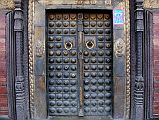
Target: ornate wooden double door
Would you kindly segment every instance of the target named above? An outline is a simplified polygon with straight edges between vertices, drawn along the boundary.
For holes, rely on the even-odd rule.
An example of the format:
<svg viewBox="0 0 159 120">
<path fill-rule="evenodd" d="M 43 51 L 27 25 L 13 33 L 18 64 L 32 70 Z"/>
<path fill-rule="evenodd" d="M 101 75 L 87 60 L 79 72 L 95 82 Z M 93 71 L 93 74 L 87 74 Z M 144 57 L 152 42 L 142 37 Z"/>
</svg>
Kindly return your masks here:
<svg viewBox="0 0 159 120">
<path fill-rule="evenodd" d="M 46 34 L 47 38 L 46 42 L 47 78 L 47 95 L 48 111 L 48 115 L 55 118 L 59 118 L 59 120 L 66 119 L 74 120 L 70 117 L 76 117 L 80 119 L 84 119 L 86 117 L 91 117 L 95 120 L 102 119 L 102 118 L 106 120 L 111 119 L 113 111 L 113 52 L 112 25 L 112 17 L 111 12 L 107 11 L 100 11 L 100 13 L 96 11 L 88 12 L 84 11 L 76 12 L 72 11 L 62 12 L 53 12 L 51 11 L 47 13 Z"/>
</svg>

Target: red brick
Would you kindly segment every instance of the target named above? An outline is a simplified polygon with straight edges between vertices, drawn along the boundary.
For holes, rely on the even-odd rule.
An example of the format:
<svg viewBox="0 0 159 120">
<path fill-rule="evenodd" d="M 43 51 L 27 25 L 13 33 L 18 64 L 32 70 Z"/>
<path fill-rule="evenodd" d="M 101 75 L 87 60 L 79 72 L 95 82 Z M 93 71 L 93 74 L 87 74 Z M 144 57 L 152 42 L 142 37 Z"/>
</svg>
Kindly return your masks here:
<svg viewBox="0 0 159 120">
<path fill-rule="evenodd" d="M 153 74 L 155 77 L 159 76 L 159 71 L 157 70 L 158 71 L 154 71 Z"/>
<path fill-rule="evenodd" d="M 5 42 L 5 38 L 1 38 L 0 36 L 0 44 L 4 44 Z"/>
<path fill-rule="evenodd" d="M 1 81 L 0 79 L 0 86 L 6 86 L 7 82 L 6 84 L 6 81 Z"/>
<path fill-rule="evenodd" d="M 5 30 L 3 29 L 1 30 L 0 31 L 0 36 L 4 36 L 1 38 L 5 38 Z"/>
<path fill-rule="evenodd" d="M 5 69 L 0 69 L 0 75 L 5 75 L 6 72 Z"/>
<path fill-rule="evenodd" d="M 4 76 L 0 76 L 0 82 L 6 82 L 6 77 Z"/>
<path fill-rule="evenodd" d="M 0 110 L 3 111 L 7 111 L 8 109 L 8 107 L 0 107 Z"/>
<path fill-rule="evenodd" d="M 9 105 L 5 102 L 0 102 L 0 107 L 2 107 L 7 108 L 8 106 Z"/>
<path fill-rule="evenodd" d="M 155 83 L 154 86 L 155 88 L 159 88 L 159 83 Z M 159 79 L 158 80 L 159 82 Z"/>
<path fill-rule="evenodd" d="M 158 29 L 159 26 L 159 25 L 155 25 L 156 27 L 154 27 L 154 37 L 156 38 L 157 37 L 158 38 L 158 35 L 157 35 L 159 32 L 159 28 Z M 157 39 L 156 40 L 157 42 Z M 158 26 L 158 27 L 157 27 L 157 26 Z M 158 41 L 159 41 L 159 40 L 158 40 Z"/>
<path fill-rule="evenodd" d="M 159 93 L 154 93 L 154 96 L 159 96 Z"/>
<path fill-rule="evenodd" d="M 159 115 L 158 112 L 159 114 L 159 110 L 154 108 L 153 109 L 153 115 Z"/>
<path fill-rule="evenodd" d="M 7 94 L 7 88 L 3 86 L 1 86 L 0 89 L 0 94 Z"/>
<path fill-rule="evenodd" d="M 153 24 L 154 22 L 153 27 L 153 64 L 154 62 L 153 69 L 154 84 L 153 87 L 154 85 L 153 94 L 153 114 L 158 114 L 159 116 L 159 53 L 158 55 L 159 51 L 159 33 L 158 35 L 159 31 L 159 14 L 154 14 L 153 17 Z"/>
<path fill-rule="evenodd" d="M 0 102 L 3 102 L 4 103 L 8 101 L 8 95 L 6 94 L 3 95 L 2 93 L 0 96 Z"/>
<path fill-rule="evenodd" d="M 0 59 L 0 61 L 5 61 L 6 59 L 6 57 L 5 56 L 1 56 Z"/>
<path fill-rule="evenodd" d="M 6 47 L 5 49 L 5 13 L 1 12 L 0 13 L 0 115 L 8 115 L 8 104 L 7 99 L 8 101 L 7 94 L 6 79 L 6 64 L 5 51 Z"/>
<path fill-rule="evenodd" d="M 159 14 L 154 14 L 153 19 L 155 21 L 152 21 L 156 24 L 158 24 L 159 22 L 158 18 L 159 20 Z"/>
<path fill-rule="evenodd" d="M 0 111 L 0 115 L 8 115 L 8 111 Z"/>
<path fill-rule="evenodd" d="M 159 101 L 159 96 L 154 96 L 153 100 L 155 100 L 153 102 Z"/>
<path fill-rule="evenodd" d="M 154 54 L 154 60 L 158 60 L 159 58 L 159 54 Z M 155 64 L 154 66 L 156 66 Z M 156 51 L 156 50 L 155 49 L 155 51 Z M 158 52 L 159 52 L 159 51 L 158 50 Z"/>
</svg>

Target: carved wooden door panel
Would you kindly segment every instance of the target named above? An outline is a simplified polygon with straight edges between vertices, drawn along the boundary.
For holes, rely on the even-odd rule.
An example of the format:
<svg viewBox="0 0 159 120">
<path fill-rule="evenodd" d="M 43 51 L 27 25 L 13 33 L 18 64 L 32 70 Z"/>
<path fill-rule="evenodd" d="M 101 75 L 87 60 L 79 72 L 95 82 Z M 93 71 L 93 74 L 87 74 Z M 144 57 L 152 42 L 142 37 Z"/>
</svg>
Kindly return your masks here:
<svg viewBox="0 0 159 120">
<path fill-rule="evenodd" d="M 106 120 L 109 118 L 106 116 L 112 116 L 113 106 L 113 97 L 112 60 L 113 57 L 112 52 L 112 20 L 110 11 L 101 12 L 100 13 L 94 12 L 89 13 L 81 12 L 61 13 L 49 12 L 47 15 L 47 23 L 46 27 L 47 31 L 46 45 L 47 61 L 47 90 L 48 112 L 48 116 L 61 117 L 65 119 L 69 118 L 69 116 L 81 116 L 85 117 L 90 116 L 95 116 L 94 120 L 100 119 L 96 116 L 105 116 Z"/>
</svg>

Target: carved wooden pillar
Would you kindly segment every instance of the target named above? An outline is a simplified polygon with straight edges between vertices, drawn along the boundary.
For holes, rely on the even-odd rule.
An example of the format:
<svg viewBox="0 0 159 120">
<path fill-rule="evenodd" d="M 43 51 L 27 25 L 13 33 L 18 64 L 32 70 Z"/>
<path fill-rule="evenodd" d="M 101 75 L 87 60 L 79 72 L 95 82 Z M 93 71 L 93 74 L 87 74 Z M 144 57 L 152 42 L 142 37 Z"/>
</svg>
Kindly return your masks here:
<svg viewBox="0 0 159 120">
<path fill-rule="evenodd" d="M 15 86 L 15 91 L 16 97 L 15 95 L 16 109 L 16 119 L 19 120 L 26 120 L 27 118 L 26 105 L 27 105 L 26 101 L 26 97 L 25 93 L 26 91 L 25 87 L 26 87 L 24 75 L 25 74 L 24 71 L 23 59 L 24 49 L 24 32 L 23 11 L 23 4 L 22 0 L 15 0 L 14 20 L 14 36 L 16 48 L 15 47 L 16 53 L 16 69 Z"/>
<path fill-rule="evenodd" d="M 136 49 L 136 76 L 134 88 L 134 115 L 133 119 L 136 120 L 144 120 L 144 87 L 143 70 L 143 48 L 144 32 L 144 18 L 143 13 L 144 15 L 143 4 L 143 0 L 136 0 L 135 9 L 135 22 L 136 20 L 135 25 L 136 25 L 135 28 L 135 33 Z"/>
</svg>

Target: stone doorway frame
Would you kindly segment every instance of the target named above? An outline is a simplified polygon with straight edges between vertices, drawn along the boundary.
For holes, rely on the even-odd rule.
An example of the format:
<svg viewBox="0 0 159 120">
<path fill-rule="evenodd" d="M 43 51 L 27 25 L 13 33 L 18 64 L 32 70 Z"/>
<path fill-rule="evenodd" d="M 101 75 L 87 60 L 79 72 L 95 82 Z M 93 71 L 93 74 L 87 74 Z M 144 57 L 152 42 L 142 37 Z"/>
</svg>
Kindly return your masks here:
<svg viewBox="0 0 159 120">
<path fill-rule="evenodd" d="M 9 59 L 14 61 L 16 66 L 16 71 L 15 76 L 10 75 L 8 82 L 11 82 L 12 85 L 16 87 L 13 91 L 14 96 L 15 94 L 15 98 L 9 97 L 9 99 L 15 99 L 15 108 L 11 111 L 16 113 L 15 116 L 10 116 L 13 118 L 19 120 L 24 120 L 29 119 L 27 120 L 34 118 L 35 106 L 35 83 L 34 66 L 35 68 L 34 59 L 35 56 L 33 52 L 34 45 L 33 47 L 34 37 L 34 29 L 33 24 L 34 26 L 35 10 L 35 1 L 33 0 L 24 1 L 22 0 L 15 0 L 15 8 L 12 15 L 12 21 L 14 18 L 14 23 L 11 25 L 14 32 L 12 38 L 14 35 L 15 44 L 16 48 L 14 47 L 8 48 L 13 51 L 16 56 L 14 59 L 10 56 L 9 55 Z M 125 86 L 126 84 L 125 91 L 125 96 L 124 101 L 125 99 L 124 114 L 124 118 L 129 120 L 130 116 L 130 111 L 131 102 L 130 104 L 131 97 L 130 90 L 131 92 L 130 71 L 130 23 L 129 4 L 129 0 L 125 0 L 118 4 L 117 5 L 123 6 L 123 8 L 125 15 L 124 33 L 125 47 L 126 52 L 124 55 L 125 67 Z M 8 36 L 8 41 L 12 41 L 12 40 L 10 36 L 10 31 L 7 36 Z M 55 9 L 63 7 L 67 7 L 65 6 L 56 6 L 52 7 Z M 95 9 L 110 9 L 114 9 L 110 7 L 106 8 L 103 8 L 100 7 Z M 119 80 L 124 79 L 119 77 L 115 79 L 121 81 Z M 12 76 L 15 80 L 16 81 L 11 81 Z M 80 5 L 75 5 L 75 7 L 80 7 Z M 13 70 L 8 67 L 8 70 L 14 71 Z M 72 6 L 67 6 L 68 8 L 72 8 Z M 116 6 L 117 9 L 120 6 Z M 112 2 L 115 4 L 115 1 Z M 12 64 L 11 62 L 10 65 Z"/>
<path fill-rule="evenodd" d="M 125 84 L 126 86 L 124 92 L 125 90 L 124 104 L 125 102 L 124 109 L 124 118 L 126 119 L 130 117 L 130 71 L 130 30 L 129 5 L 129 1 L 127 0 L 120 3 L 113 2 L 117 4 L 117 6 L 100 7 L 96 6 L 96 8 L 92 8 L 94 7 L 91 5 L 85 5 L 87 6 L 79 5 L 49 5 L 48 7 L 42 2 L 40 2 L 44 4 L 39 4 L 33 0 L 29 0 L 28 19 L 28 26 L 29 54 L 29 75 L 30 99 L 30 108 L 31 118 L 33 118 L 36 116 L 35 113 L 35 105 L 35 99 L 37 99 L 37 98 L 36 94 L 40 94 L 42 93 L 37 93 L 36 90 L 37 86 L 36 85 L 36 79 L 42 80 L 41 81 L 42 87 L 44 86 L 45 72 L 43 71 L 34 71 L 36 66 L 35 61 L 36 63 L 35 58 L 39 60 L 44 59 L 45 57 L 44 53 L 40 58 L 33 52 L 31 51 L 36 51 L 34 48 L 37 46 L 34 46 L 35 38 L 38 39 L 36 38 L 40 39 L 42 36 L 40 37 L 36 35 L 35 31 L 38 30 L 39 30 L 40 33 L 43 33 L 40 31 L 44 31 L 43 27 L 46 24 L 38 25 L 41 27 L 34 27 L 32 26 L 40 24 L 40 20 L 39 22 L 34 19 L 35 17 L 41 19 L 40 16 L 45 16 L 45 13 L 41 13 L 38 17 L 38 14 L 36 14 L 36 10 L 45 11 L 45 9 L 65 9 L 63 8 L 72 9 L 86 9 L 87 7 L 91 9 L 100 9 L 106 10 L 108 9 L 112 10 L 120 8 L 122 5 L 125 16 L 125 23 L 123 27 L 124 31 L 125 31 L 123 36 L 124 42 L 125 45 L 123 51 L 124 50 L 128 51 L 126 53 L 125 51 L 120 60 L 116 58 L 116 62 L 118 62 L 123 59 L 125 66 L 123 71 L 125 71 L 125 73 L 124 73 L 126 77 L 118 77 L 120 76 L 113 78 L 117 81 L 119 81 L 123 80 L 124 78 Z M 35 48 L 39 51 L 45 51 L 44 47 L 46 43 L 42 43 L 41 47 Z M 44 98 L 45 100 L 44 96 L 40 99 L 45 101 Z M 119 71 L 115 71 L 117 75 L 118 73 L 119 75 Z M 114 117 L 121 116 L 116 114 Z M 44 61 L 46 60 L 42 60 L 43 62 L 43 64 L 45 64 Z M 35 74 L 39 76 L 40 77 L 36 77 Z M 120 27 L 115 28 L 118 29 L 120 29 Z M 115 84 L 121 84 L 120 82 L 118 83 Z M 44 21 L 43 19 L 41 20 L 45 23 Z M 44 90 L 46 92 L 45 87 Z"/>
</svg>

